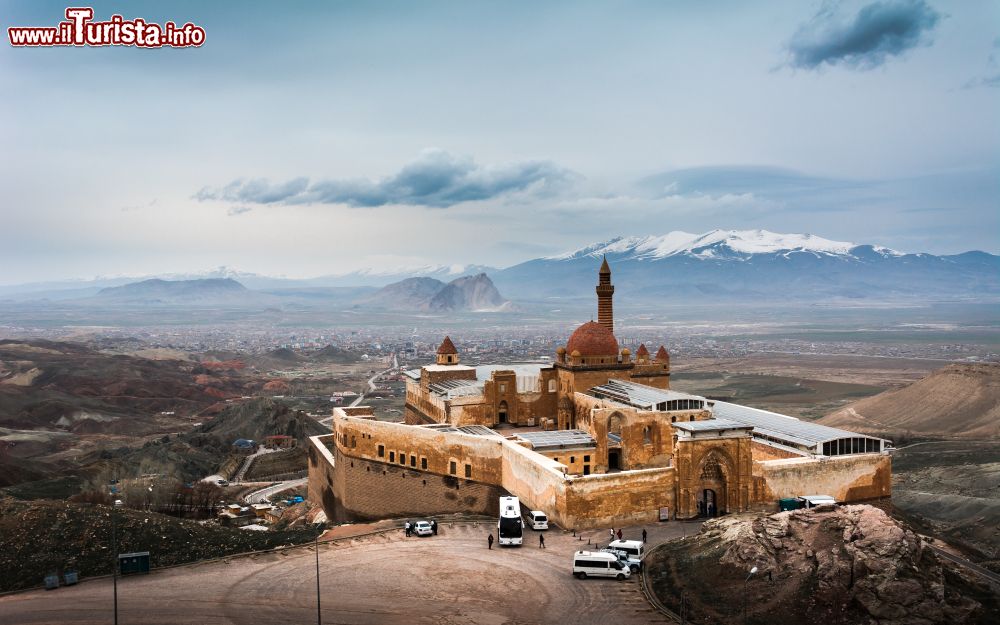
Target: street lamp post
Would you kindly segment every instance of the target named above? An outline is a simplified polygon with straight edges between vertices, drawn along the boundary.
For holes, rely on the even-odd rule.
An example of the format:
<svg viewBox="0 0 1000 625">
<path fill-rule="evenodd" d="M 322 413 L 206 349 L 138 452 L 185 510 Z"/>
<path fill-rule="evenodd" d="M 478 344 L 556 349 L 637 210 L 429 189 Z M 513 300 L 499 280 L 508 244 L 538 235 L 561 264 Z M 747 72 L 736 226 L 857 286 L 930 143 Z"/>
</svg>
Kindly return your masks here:
<svg viewBox="0 0 1000 625">
<path fill-rule="evenodd" d="M 114 608 L 114 625 L 118 625 L 118 606 L 117 587 L 118 561 L 117 530 L 117 510 L 122 504 L 121 500 L 116 499 L 113 503 L 111 512 L 112 524 L 112 535 L 113 543 L 112 547 L 113 569 L 113 586 Z"/>
<path fill-rule="evenodd" d="M 750 570 L 746 578 L 744 583 L 743 604 L 743 621 L 744 625 L 746 625 L 747 621 L 747 609 L 748 605 L 747 592 L 747 586 L 750 579 L 753 575 L 757 573 L 758 569 L 755 565 Z"/>
<path fill-rule="evenodd" d="M 322 625 L 321 612 L 320 585 L 319 572 L 319 541 L 318 543 L 319 534 L 317 534 L 314 541 L 315 553 L 316 574 L 317 602 L 317 625 Z"/>
</svg>

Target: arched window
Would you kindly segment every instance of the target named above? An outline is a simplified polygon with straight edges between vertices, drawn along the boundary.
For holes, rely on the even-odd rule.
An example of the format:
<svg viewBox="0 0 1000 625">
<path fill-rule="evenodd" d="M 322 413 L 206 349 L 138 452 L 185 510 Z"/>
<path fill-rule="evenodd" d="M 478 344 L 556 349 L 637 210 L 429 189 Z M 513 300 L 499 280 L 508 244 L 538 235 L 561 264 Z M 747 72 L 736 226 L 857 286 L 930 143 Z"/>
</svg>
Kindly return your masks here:
<svg viewBox="0 0 1000 625">
<path fill-rule="evenodd" d="M 557 388 L 557 383 L 555 379 L 550 379 L 548 382 L 548 393 L 552 393 L 556 392 Z"/>
<path fill-rule="evenodd" d="M 643 440 L 644 444 L 652 444 L 651 435 L 651 429 L 648 425 L 643 428 Z"/>
</svg>

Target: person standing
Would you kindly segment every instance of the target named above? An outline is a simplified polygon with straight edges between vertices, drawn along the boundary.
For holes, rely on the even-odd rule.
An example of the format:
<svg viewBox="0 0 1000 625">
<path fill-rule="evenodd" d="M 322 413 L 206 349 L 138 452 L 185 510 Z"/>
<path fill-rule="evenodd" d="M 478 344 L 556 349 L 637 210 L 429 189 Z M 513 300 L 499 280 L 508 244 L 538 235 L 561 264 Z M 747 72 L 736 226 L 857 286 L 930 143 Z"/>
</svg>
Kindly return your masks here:
<svg viewBox="0 0 1000 625">
<path fill-rule="evenodd" d="M 405 534 L 406 538 L 411 536 L 411 525 L 409 521 L 406 521 L 404 525 Z"/>
<path fill-rule="evenodd" d="M 539 536 L 539 548 L 543 549 L 547 548 L 545 546 L 544 534 L 540 533 Z"/>
<path fill-rule="evenodd" d="M 617 536 L 618 540 L 621 540 L 623 536 L 623 533 L 621 528 L 620 527 L 617 531 Z"/>
<path fill-rule="evenodd" d="M 432 531 L 435 536 L 438 534 L 438 525 L 436 521 L 437 520 L 432 520 L 431 523 Z"/>
<path fill-rule="evenodd" d="M 645 543 L 647 542 L 647 532 L 645 528 L 642 531 L 642 542 Z"/>
<path fill-rule="evenodd" d="M 613 528 L 609 528 L 609 541 L 614 541 L 615 539 L 615 532 Z"/>
<path fill-rule="evenodd" d="M 491 551 L 494 540 L 492 533 L 488 535 L 488 547 Z"/>
</svg>

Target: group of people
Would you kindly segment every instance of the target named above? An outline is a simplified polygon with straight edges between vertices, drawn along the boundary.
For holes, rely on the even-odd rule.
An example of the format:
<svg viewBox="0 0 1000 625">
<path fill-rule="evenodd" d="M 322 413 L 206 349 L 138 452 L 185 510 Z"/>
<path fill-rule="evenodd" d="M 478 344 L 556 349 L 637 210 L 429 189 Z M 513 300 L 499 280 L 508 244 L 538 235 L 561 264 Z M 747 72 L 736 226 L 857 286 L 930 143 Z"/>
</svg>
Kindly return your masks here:
<svg viewBox="0 0 1000 625">
<path fill-rule="evenodd" d="M 614 541 L 617 537 L 618 541 L 623 539 L 623 531 L 620 527 L 616 532 L 612 527 L 609 531 L 609 542 Z M 641 535 L 641 539 L 643 543 L 647 543 L 647 532 L 645 528 L 644 528 Z"/>
<path fill-rule="evenodd" d="M 609 542 L 616 540 L 614 539 L 622 540 L 623 536 L 623 531 L 620 527 L 616 532 L 613 527 L 609 531 L 610 535 Z M 539 548 L 544 549 L 546 548 L 545 543 L 544 533 L 539 533 Z M 490 533 L 487 540 L 490 551 L 494 542 L 494 537 L 492 533 Z M 643 527 L 641 535 L 643 544 L 647 542 L 647 530 Z M 436 533 L 436 525 L 435 527 L 435 535 Z"/>
<path fill-rule="evenodd" d="M 404 525 L 404 531 L 406 537 L 411 537 L 415 529 L 415 523 L 411 523 L 410 521 L 406 521 Z M 438 526 L 436 520 L 431 520 L 430 523 L 433 535 L 438 535 Z"/>
</svg>

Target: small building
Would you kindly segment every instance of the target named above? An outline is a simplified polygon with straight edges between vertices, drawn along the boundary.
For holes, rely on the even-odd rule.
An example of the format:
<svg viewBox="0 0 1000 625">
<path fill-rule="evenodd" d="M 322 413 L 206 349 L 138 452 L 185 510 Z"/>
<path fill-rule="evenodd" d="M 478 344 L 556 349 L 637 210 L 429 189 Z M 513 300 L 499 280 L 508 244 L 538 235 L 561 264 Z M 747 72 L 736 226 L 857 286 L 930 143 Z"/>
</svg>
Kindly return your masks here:
<svg viewBox="0 0 1000 625">
<path fill-rule="evenodd" d="M 287 435 L 271 435 L 264 438 L 263 443 L 264 447 L 271 449 L 290 449 L 296 446 L 296 440 L 294 437 Z"/>
<path fill-rule="evenodd" d="M 272 504 L 264 503 L 255 503 L 250 506 L 254 514 L 258 518 L 266 518 L 267 512 L 271 510 L 274 506 Z"/>
</svg>

